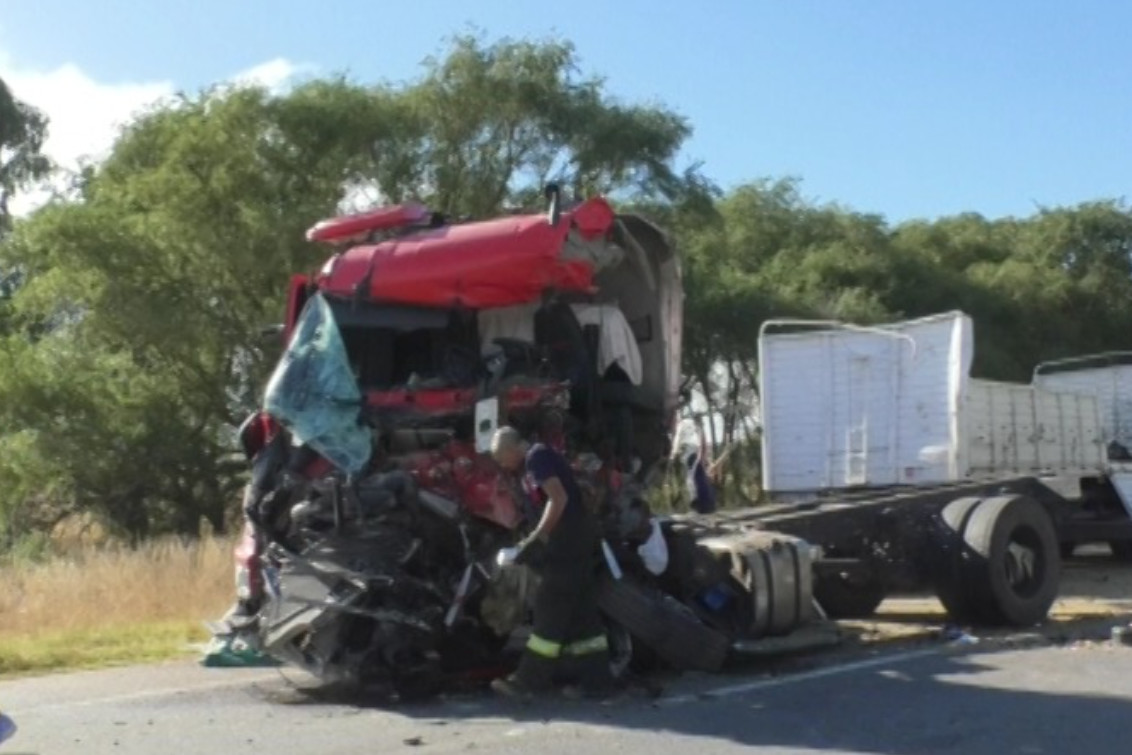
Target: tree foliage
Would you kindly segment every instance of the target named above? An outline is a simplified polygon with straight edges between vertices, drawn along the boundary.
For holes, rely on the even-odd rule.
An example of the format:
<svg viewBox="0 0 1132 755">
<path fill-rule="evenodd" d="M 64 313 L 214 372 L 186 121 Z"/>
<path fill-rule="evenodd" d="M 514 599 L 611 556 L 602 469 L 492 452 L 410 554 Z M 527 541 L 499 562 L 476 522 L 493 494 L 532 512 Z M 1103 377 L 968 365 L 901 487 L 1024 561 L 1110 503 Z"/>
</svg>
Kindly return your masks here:
<svg viewBox="0 0 1132 755">
<path fill-rule="evenodd" d="M 10 226 L 9 202 L 14 193 L 46 175 L 50 168 L 50 163 L 41 151 L 47 128 L 47 120 L 41 112 L 16 98 L 4 81 L 0 78 L 0 237 Z"/>
<path fill-rule="evenodd" d="M 678 174 L 673 160 L 691 129 L 682 118 L 662 107 L 617 103 L 605 91 L 603 81 L 578 76 L 574 49 L 564 42 L 496 42 L 466 36 L 453 39 L 443 56 L 426 62 L 422 78 L 403 86 L 364 86 L 341 77 L 309 81 L 280 96 L 255 87 L 218 88 L 152 109 L 124 129 L 107 159 L 84 176 L 77 198 L 48 206 L 18 225 L 0 249 L 0 269 L 20 269 L 25 281 L 12 300 L 12 318 L 0 344 L 0 506 L 10 528 L 27 529 L 74 510 L 91 511 L 133 536 L 164 530 L 195 531 L 202 515 L 220 529 L 243 470 L 229 458 L 233 429 L 257 400 L 273 356 L 256 334 L 279 316 L 288 275 L 320 266 L 328 251 L 304 242 L 304 230 L 348 201 L 418 200 L 455 217 L 482 216 L 529 204 L 550 177 L 580 192 L 600 191 L 639 201 L 680 202 L 706 187 L 694 170 Z"/>
</svg>

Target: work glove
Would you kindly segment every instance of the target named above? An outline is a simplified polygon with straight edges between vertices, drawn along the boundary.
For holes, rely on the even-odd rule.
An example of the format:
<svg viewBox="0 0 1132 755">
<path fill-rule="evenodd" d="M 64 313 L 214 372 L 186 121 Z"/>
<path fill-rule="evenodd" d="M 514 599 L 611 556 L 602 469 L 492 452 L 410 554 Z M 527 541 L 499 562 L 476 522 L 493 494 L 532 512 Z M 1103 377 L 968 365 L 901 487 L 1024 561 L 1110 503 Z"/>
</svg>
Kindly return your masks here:
<svg viewBox="0 0 1132 755">
<path fill-rule="evenodd" d="M 495 560 L 497 567 L 501 568 L 513 565 L 515 562 L 520 550 L 519 547 L 504 547 L 497 552 Z"/>
<path fill-rule="evenodd" d="M 506 547 L 499 550 L 496 557 L 496 563 L 500 568 L 512 565 L 526 565 L 538 561 L 543 552 L 545 545 L 535 537 L 529 537 L 514 547 Z"/>
</svg>

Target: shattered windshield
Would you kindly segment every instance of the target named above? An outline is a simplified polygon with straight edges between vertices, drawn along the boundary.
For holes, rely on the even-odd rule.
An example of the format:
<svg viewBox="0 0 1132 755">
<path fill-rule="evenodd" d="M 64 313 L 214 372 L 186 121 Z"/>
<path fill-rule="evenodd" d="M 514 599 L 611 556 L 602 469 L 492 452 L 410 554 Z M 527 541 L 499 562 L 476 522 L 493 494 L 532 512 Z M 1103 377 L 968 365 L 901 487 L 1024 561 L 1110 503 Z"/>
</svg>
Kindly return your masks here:
<svg viewBox="0 0 1132 755">
<path fill-rule="evenodd" d="M 269 381 L 265 393 L 264 410 L 282 423 L 300 443 L 305 443 L 349 474 L 360 473 L 368 461 L 372 450 L 370 429 L 359 421 L 363 397 L 351 368 L 344 342 L 329 305 L 321 294 L 315 294 L 308 302 L 298 320 L 290 343 Z"/>
</svg>

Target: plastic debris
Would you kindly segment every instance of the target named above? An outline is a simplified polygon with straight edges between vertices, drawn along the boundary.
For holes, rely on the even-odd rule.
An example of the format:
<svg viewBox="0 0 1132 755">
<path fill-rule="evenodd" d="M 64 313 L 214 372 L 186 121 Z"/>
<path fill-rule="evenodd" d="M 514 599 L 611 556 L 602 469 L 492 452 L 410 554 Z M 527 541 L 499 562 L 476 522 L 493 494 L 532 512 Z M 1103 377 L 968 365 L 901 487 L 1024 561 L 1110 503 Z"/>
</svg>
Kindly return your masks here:
<svg viewBox="0 0 1132 755">
<path fill-rule="evenodd" d="M 942 638 L 948 642 L 957 645 L 973 645 L 978 644 L 979 638 L 972 635 L 967 632 L 960 627 L 952 625 L 944 627 L 942 634 Z"/>
<path fill-rule="evenodd" d="M 1132 624 L 1125 626 L 1116 626 L 1111 629 L 1111 640 L 1113 645 L 1119 645 L 1132 646 Z"/>
<path fill-rule="evenodd" d="M 669 554 L 667 546 L 659 520 L 652 518 L 651 523 L 651 533 L 649 537 L 638 549 L 638 553 L 648 571 L 656 576 L 662 575 L 667 568 L 669 560 Z"/>
</svg>

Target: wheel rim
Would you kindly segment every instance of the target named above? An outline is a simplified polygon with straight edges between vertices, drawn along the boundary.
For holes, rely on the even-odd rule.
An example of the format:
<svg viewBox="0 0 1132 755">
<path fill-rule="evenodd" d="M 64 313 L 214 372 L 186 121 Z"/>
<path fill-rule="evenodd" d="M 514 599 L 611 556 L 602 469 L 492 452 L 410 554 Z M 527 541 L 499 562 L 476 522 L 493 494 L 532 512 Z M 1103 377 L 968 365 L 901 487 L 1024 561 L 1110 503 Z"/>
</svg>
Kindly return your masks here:
<svg viewBox="0 0 1132 755">
<path fill-rule="evenodd" d="M 1041 539 L 1036 530 L 1030 527 L 1019 527 L 1012 532 L 1005 549 L 1003 564 L 1006 582 L 1012 591 L 1021 598 L 1030 598 L 1039 592 L 1044 581 L 1046 566 Z"/>
</svg>

